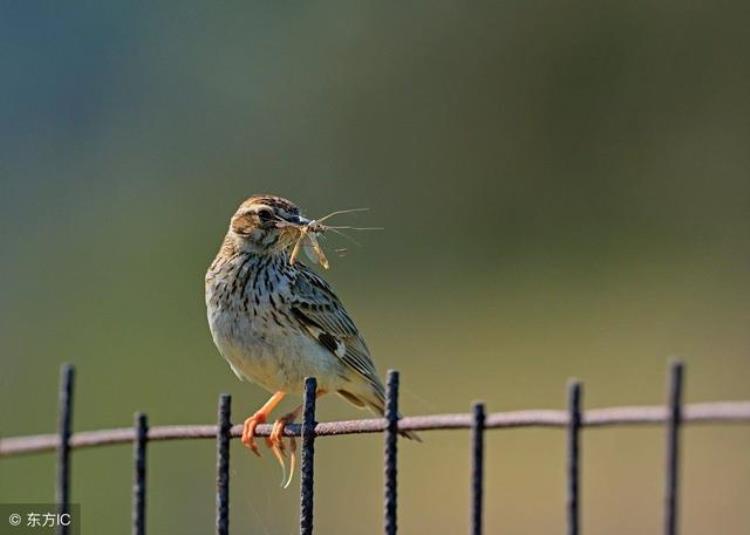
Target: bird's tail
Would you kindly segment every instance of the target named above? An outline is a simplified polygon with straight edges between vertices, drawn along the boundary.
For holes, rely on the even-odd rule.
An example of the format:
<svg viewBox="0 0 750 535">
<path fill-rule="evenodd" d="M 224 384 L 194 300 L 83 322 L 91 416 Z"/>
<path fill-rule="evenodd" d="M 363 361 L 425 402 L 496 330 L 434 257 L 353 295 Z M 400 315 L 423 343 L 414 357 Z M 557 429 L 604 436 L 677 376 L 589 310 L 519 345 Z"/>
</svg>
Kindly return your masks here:
<svg viewBox="0 0 750 535">
<path fill-rule="evenodd" d="M 348 401 L 356 406 L 363 408 L 369 408 L 372 412 L 378 416 L 385 417 L 385 404 L 384 393 L 382 386 L 379 388 L 372 388 L 372 395 L 368 396 L 359 395 L 355 395 L 350 392 L 339 390 L 338 393 Z M 412 431 L 401 431 L 399 434 L 404 437 L 419 442 L 423 442 L 419 435 Z"/>
<path fill-rule="evenodd" d="M 413 431 L 401 431 L 400 435 L 408 439 L 416 441 L 421 443 L 422 441 L 421 437 L 416 433 Z"/>
<path fill-rule="evenodd" d="M 372 412 L 373 412 L 380 416 L 385 416 L 385 412 L 384 401 L 380 401 L 382 402 L 376 404 L 368 402 L 368 405 Z M 419 442 L 423 442 L 419 435 L 412 431 L 400 431 L 399 434 L 404 437 Z M 401 416 L 399 412 L 399 419 Z"/>
</svg>

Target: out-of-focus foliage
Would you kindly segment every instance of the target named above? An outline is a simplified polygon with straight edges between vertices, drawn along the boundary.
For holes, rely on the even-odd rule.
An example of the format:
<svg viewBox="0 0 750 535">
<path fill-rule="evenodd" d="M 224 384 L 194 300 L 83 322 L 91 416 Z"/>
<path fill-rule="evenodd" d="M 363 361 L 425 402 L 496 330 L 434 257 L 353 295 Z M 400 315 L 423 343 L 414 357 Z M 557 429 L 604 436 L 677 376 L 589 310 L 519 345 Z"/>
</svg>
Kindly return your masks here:
<svg viewBox="0 0 750 535">
<path fill-rule="evenodd" d="M 361 249 L 333 236 L 326 247 L 351 249 L 326 273 L 366 335 L 378 365 L 402 370 L 404 413 L 463 411 L 479 397 L 493 410 L 563 406 L 565 378 L 575 375 L 585 381 L 587 406 L 661 402 L 666 358 L 677 354 L 688 362 L 687 400 L 749 398 L 750 86 L 747 3 L 620 2 L 344 3 L 313 4 L 185 1 L 180 3 L 4 3 L 0 10 L 0 434 L 48 433 L 54 428 L 57 366 L 69 360 L 79 367 L 75 429 L 130 425 L 134 410 L 146 410 L 153 424 L 213 422 L 218 392 L 232 392 L 236 421 L 253 411 L 267 395 L 255 386 L 239 383 L 215 351 L 205 323 L 202 278 L 236 205 L 253 192 L 287 195 L 314 217 L 339 208 L 370 206 L 371 212 L 340 217 L 339 222 L 385 226 L 385 232 L 360 234 Z M 662 433 L 657 429 L 587 431 L 584 438 L 584 526 L 592 533 L 654 532 L 660 521 Z M 563 435 L 548 430 L 493 432 L 488 439 L 487 524 L 513 534 L 559 531 L 563 517 Z M 686 430 L 683 514 L 684 533 L 749 532 L 750 430 L 722 427 Z M 467 521 L 468 435 L 449 432 L 425 434 L 425 443 L 402 445 L 400 522 L 405 533 L 459 533 Z M 377 533 L 380 528 L 380 438 L 364 436 L 319 441 L 316 518 L 319 533 Z M 213 520 L 213 443 L 158 443 L 150 449 L 149 526 L 157 533 L 209 533 Z M 124 446 L 75 453 L 73 496 L 82 504 L 86 533 L 128 533 L 131 452 Z M 294 532 L 297 493 L 278 488 L 279 471 L 269 455 L 261 462 L 233 444 L 232 525 L 257 533 Z M 52 455 L 0 460 L 0 501 L 46 501 L 52 499 Z M 332 398 L 320 401 L 320 418 L 357 417 L 357 411 Z"/>
</svg>

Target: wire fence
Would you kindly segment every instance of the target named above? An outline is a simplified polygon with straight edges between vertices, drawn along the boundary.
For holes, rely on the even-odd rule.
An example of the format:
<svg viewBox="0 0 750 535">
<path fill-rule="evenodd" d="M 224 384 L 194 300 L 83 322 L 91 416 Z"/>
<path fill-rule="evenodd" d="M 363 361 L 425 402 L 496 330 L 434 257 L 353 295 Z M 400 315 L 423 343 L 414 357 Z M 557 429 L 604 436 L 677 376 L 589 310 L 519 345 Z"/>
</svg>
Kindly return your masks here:
<svg viewBox="0 0 750 535">
<path fill-rule="evenodd" d="M 683 404 L 684 366 L 679 361 L 670 364 L 665 406 L 637 406 L 582 410 L 583 386 L 578 380 L 568 383 L 568 410 L 533 410 L 487 413 L 483 403 L 475 403 L 470 413 L 398 417 L 399 373 L 393 370 L 388 373 L 385 418 L 327 422 L 317 422 L 315 418 L 316 380 L 309 377 L 305 383 L 303 420 L 301 424 L 288 424 L 283 431 L 284 436 L 301 437 L 300 534 L 313 534 L 314 474 L 315 440 L 320 437 L 364 433 L 384 433 L 384 508 L 383 531 L 388 535 L 397 534 L 397 514 L 398 440 L 400 432 L 457 429 L 469 429 L 471 440 L 471 472 L 469 534 L 483 534 L 484 436 L 487 430 L 507 428 L 549 427 L 564 428 L 567 434 L 566 463 L 566 521 L 568 535 L 578 535 L 580 531 L 581 431 L 585 428 L 634 425 L 661 425 L 666 429 L 663 530 L 664 535 L 678 534 L 680 443 L 680 429 L 685 424 L 750 423 L 750 401 L 727 401 L 691 404 Z M 133 535 L 144 535 L 146 531 L 147 475 L 147 444 L 154 441 L 196 439 L 215 439 L 217 446 L 216 534 L 229 535 L 229 440 L 242 436 L 242 425 L 231 425 L 231 397 L 223 393 L 219 398 L 217 425 L 171 426 L 148 427 L 146 414 L 136 413 L 133 427 L 72 433 L 73 397 L 75 370 L 71 365 L 62 365 L 60 384 L 58 430 L 55 434 L 0 438 L 0 457 L 57 451 L 56 498 L 59 514 L 68 513 L 70 508 L 70 456 L 73 449 L 132 442 L 134 450 L 134 469 L 132 531 Z M 273 425 L 263 424 L 256 428 L 257 436 L 269 436 Z M 67 535 L 69 527 L 60 525 L 57 534 Z"/>
</svg>

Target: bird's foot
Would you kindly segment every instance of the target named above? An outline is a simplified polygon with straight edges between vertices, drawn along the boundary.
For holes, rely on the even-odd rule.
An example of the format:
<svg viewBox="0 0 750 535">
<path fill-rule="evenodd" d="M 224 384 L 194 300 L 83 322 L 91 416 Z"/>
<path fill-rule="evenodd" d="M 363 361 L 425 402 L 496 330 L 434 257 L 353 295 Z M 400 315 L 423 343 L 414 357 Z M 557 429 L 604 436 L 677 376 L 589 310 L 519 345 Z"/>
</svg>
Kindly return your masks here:
<svg viewBox="0 0 750 535">
<path fill-rule="evenodd" d="M 277 405 L 281 402 L 285 395 L 284 391 L 276 391 L 264 405 L 251 416 L 244 421 L 241 442 L 259 456 L 261 456 L 255 441 L 255 430 L 257 426 L 266 422 L 268 417 Z"/>
<path fill-rule="evenodd" d="M 242 444 L 247 447 L 260 457 L 260 453 L 255 440 L 255 430 L 257 426 L 266 422 L 267 420 L 267 414 L 262 411 L 258 411 L 244 421 L 241 439 Z"/>
<path fill-rule="evenodd" d="M 266 440 L 267 444 L 282 468 L 282 487 L 287 488 L 291 482 L 294 474 L 296 463 L 296 441 L 294 436 L 289 437 L 289 471 L 287 475 L 285 458 L 286 458 L 287 449 L 283 442 L 283 438 L 284 429 L 287 424 L 292 423 L 296 420 L 299 411 L 296 410 L 275 421 L 270 435 Z"/>
</svg>

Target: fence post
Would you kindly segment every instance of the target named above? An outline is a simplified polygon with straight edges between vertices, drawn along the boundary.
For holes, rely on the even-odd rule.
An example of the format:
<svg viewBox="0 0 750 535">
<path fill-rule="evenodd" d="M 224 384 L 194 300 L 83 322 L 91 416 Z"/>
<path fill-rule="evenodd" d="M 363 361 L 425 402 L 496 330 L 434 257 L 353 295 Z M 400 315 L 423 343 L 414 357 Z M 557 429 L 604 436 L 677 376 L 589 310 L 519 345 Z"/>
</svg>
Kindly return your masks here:
<svg viewBox="0 0 750 535">
<path fill-rule="evenodd" d="M 473 405 L 472 438 L 472 482 L 471 487 L 472 497 L 471 520 L 471 528 L 470 533 L 473 535 L 481 535 L 483 530 L 483 488 L 484 466 L 484 433 L 486 414 L 484 403 L 478 402 Z"/>
<path fill-rule="evenodd" d="M 680 362 L 674 362 L 670 364 L 668 383 L 668 418 L 667 423 L 665 497 L 665 508 L 664 531 L 665 535 L 676 535 L 678 531 L 678 494 L 679 472 L 679 439 L 682 416 L 683 377 L 684 365 Z"/>
<path fill-rule="evenodd" d="M 219 398 L 218 407 L 217 440 L 217 480 L 216 509 L 216 535 L 229 535 L 229 471 L 231 427 L 231 396 L 227 394 L 221 394 Z"/>
<path fill-rule="evenodd" d="M 568 387 L 568 406 L 567 453 L 568 457 L 567 464 L 567 535 L 579 535 L 580 507 L 579 503 L 580 493 L 580 448 L 581 410 L 582 386 L 577 380 L 570 380 Z"/>
<path fill-rule="evenodd" d="M 147 416 L 142 413 L 136 413 L 134 418 L 135 422 L 134 459 L 133 507 L 133 524 L 132 529 L 133 535 L 145 535 L 146 487 L 146 449 L 148 429 Z"/>
<path fill-rule="evenodd" d="M 73 397 L 75 373 L 74 366 L 66 363 L 62 365 L 60 374 L 58 430 L 59 440 L 58 448 L 57 473 L 56 498 L 59 514 L 70 514 L 70 438 L 72 433 L 73 403 Z M 70 527 L 61 523 L 56 530 L 57 535 L 67 535 Z M 75 518 L 73 522 L 80 523 L 80 518 Z"/>
<path fill-rule="evenodd" d="M 313 503 L 314 481 L 314 462 L 315 418 L 317 383 L 314 377 L 305 378 L 304 405 L 304 413 L 301 431 L 302 443 L 301 464 L 300 534 L 305 535 L 311 535 L 313 531 Z"/>
<path fill-rule="evenodd" d="M 388 370 L 387 382 L 385 416 L 386 420 L 384 456 L 385 486 L 384 506 L 385 522 L 385 535 L 395 535 L 397 531 L 397 456 L 398 422 L 399 417 L 398 408 L 399 378 L 399 372 L 395 370 Z"/>
</svg>

